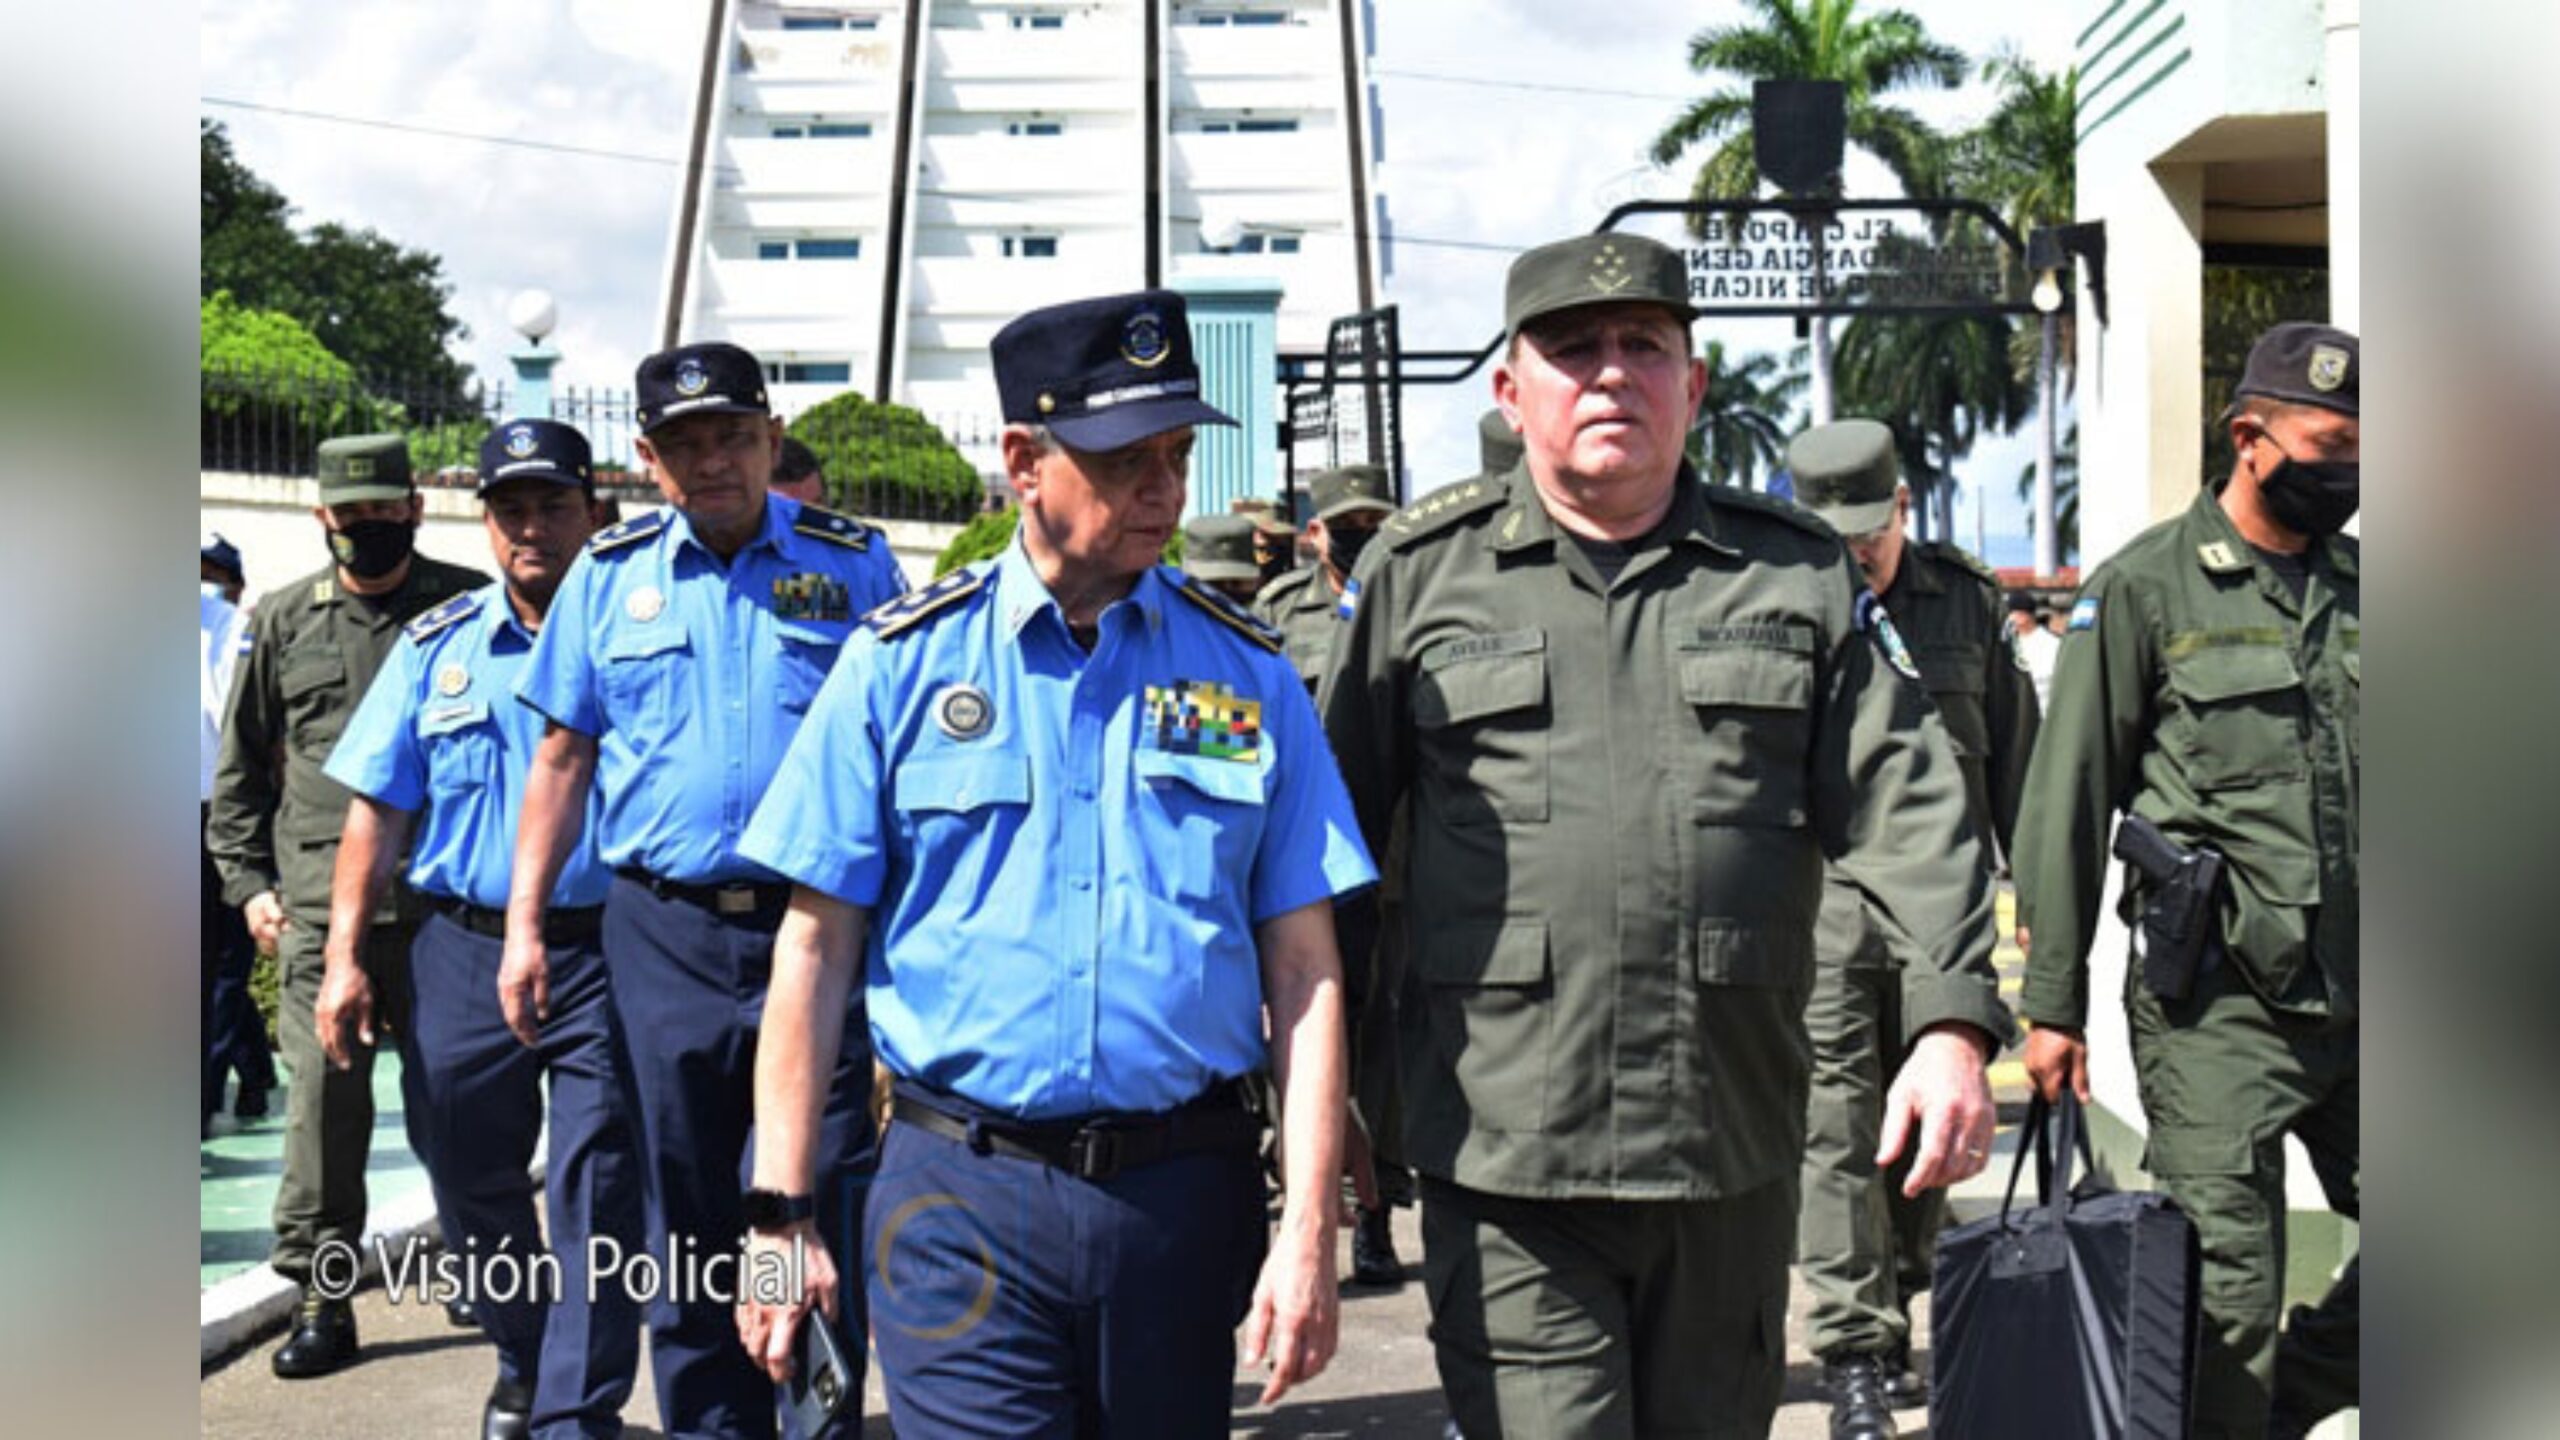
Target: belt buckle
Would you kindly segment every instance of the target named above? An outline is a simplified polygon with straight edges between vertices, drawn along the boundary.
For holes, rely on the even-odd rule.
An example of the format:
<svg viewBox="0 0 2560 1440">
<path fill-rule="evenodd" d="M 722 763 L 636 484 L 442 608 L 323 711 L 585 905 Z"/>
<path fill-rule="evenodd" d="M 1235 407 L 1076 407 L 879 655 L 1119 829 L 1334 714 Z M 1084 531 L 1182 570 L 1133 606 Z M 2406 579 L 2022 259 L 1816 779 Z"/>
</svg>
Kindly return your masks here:
<svg viewBox="0 0 2560 1440">
<path fill-rule="evenodd" d="M 720 888 L 714 892 L 714 910 L 723 915 L 742 915 L 752 913 L 756 908 L 757 898 L 753 887 L 740 885 Z"/>
<path fill-rule="evenodd" d="M 1069 1139 L 1067 1151 L 1069 1171 L 1079 1178 L 1089 1180 L 1108 1180 L 1120 1172 L 1122 1155 L 1121 1134 L 1118 1130 L 1103 1126 L 1090 1126 L 1078 1129 Z"/>
</svg>

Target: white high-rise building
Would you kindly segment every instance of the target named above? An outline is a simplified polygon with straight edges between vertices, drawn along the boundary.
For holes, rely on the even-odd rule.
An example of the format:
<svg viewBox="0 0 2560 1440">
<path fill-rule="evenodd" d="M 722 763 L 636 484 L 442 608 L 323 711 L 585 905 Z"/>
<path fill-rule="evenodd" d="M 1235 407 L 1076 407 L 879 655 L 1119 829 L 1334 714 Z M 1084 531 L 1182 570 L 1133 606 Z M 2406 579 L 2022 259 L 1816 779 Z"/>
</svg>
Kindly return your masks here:
<svg viewBox="0 0 2560 1440">
<path fill-rule="evenodd" d="M 912 406 L 939 420 L 994 419 L 996 401 L 985 348 L 996 330 L 1023 310 L 1078 297 L 1216 277 L 1263 279 L 1283 287 L 1277 323 L 1281 350 L 1320 350 L 1328 320 L 1378 304 L 1384 207 L 1373 185 L 1377 111 L 1369 74 L 1370 0 L 713 0 L 686 182 L 680 189 L 661 309 L 661 344 L 726 338 L 768 362 L 776 407 L 787 415 L 848 389 Z"/>
</svg>

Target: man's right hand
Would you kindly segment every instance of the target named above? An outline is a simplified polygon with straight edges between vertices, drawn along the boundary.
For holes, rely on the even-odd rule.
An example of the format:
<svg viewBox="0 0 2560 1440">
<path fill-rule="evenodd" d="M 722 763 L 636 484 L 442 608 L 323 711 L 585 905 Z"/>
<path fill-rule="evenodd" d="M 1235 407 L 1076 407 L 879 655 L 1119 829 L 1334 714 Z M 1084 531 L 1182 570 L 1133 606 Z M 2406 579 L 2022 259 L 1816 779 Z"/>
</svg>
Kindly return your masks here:
<svg viewBox="0 0 2560 1440">
<path fill-rule="evenodd" d="M 244 920 L 258 952 L 263 955 L 272 955 L 276 953 L 283 932 L 290 922 L 275 890 L 264 890 L 249 899 L 242 907 Z"/>
<path fill-rule="evenodd" d="M 2050 1101 L 2058 1098 L 2061 1087 L 2067 1082 L 2077 1098 L 2085 1104 L 2091 1099 L 2087 1064 L 2088 1046 L 2084 1035 L 2079 1028 L 2037 1025 L 2030 1032 L 2025 1046 L 2024 1063 L 2036 1091 Z"/>
<path fill-rule="evenodd" d="M 373 994 L 368 975 L 352 956 L 331 956 L 327 963 L 315 1008 L 314 1025 L 324 1053 L 331 1066 L 343 1070 L 351 1068 L 353 1053 L 346 1040 L 350 1026 L 368 1049 L 377 1042 L 373 1022 Z"/>
<path fill-rule="evenodd" d="M 547 950 L 536 927 L 510 922 L 496 981 L 503 1017 L 510 1031 L 528 1048 L 540 1044 L 540 1024 L 548 1019 Z"/>
<path fill-rule="evenodd" d="M 749 1231 L 740 1269 L 741 1285 L 735 1317 L 740 1340 L 749 1357 L 776 1384 L 786 1383 L 794 1372 L 797 1330 L 814 1302 L 830 1321 L 836 1319 L 837 1272 L 814 1224 L 804 1222 L 777 1233 Z M 797 1296 L 785 1301 L 756 1294 L 760 1276 L 779 1275 L 796 1279 Z"/>
</svg>

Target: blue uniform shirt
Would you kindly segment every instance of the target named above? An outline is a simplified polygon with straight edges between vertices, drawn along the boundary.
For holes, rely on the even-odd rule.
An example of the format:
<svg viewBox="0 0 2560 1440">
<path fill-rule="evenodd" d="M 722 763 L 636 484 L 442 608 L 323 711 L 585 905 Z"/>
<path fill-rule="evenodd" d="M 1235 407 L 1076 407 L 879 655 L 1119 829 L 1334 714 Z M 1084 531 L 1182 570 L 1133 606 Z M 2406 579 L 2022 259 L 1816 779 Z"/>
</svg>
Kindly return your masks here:
<svg viewBox="0 0 2560 1440">
<path fill-rule="evenodd" d="M 1128 598 L 1103 612 L 1096 650 L 1086 656 L 1018 544 L 998 561 L 964 570 L 866 622 L 819 697 L 741 845 L 746 854 L 801 884 L 872 911 L 865 990 L 877 1053 L 893 1071 L 1022 1118 L 1165 1109 L 1266 1062 L 1255 924 L 1375 881 L 1344 787 L 1304 687 L 1267 632 L 1237 611 L 1212 613 L 1164 566 L 1147 571 Z"/>
<path fill-rule="evenodd" d="M 412 839 L 409 879 L 414 888 L 491 909 L 505 907 L 526 776 L 543 728 L 541 718 L 514 700 L 515 683 L 536 641 L 515 619 L 501 586 L 494 584 L 447 601 L 409 623 L 338 740 L 324 768 L 329 778 L 397 810 L 425 812 Z M 551 901 L 562 908 L 600 905 L 611 878 L 596 858 L 593 837 L 598 810 L 591 802 L 585 832 L 564 867 Z"/>
<path fill-rule="evenodd" d="M 775 878 L 738 852 L 739 837 L 858 616 L 906 590 L 885 538 L 845 518 L 772 495 L 759 534 L 723 565 L 671 506 L 598 534 L 567 574 L 518 688 L 520 698 L 551 720 L 599 740 L 596 782 L 604 801 L 599 850 L 608 867 L 633 866 L 672 880 L 699 885 Z"/>
</svg>

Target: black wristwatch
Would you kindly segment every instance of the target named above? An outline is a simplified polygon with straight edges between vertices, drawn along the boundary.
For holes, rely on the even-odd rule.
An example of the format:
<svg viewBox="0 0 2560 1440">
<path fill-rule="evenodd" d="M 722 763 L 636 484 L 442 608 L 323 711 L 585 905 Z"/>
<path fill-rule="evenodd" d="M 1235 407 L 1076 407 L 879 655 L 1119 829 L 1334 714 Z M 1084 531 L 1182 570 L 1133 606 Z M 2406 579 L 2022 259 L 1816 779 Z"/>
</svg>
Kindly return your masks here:
<svg viewBox="0 0 2560 1440">
<path fill-rule="evenodd" d="M 815 1213 L 815 1198 L 809 1195 L 788 1195 L 772 1189 L 753 1188 L 743 1192 L 742 1209 L 747 1227 L 753 1231 L 769 1233 L 779 1231 L 801 1221 L 811 1219 Z"/>
</svg>

